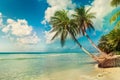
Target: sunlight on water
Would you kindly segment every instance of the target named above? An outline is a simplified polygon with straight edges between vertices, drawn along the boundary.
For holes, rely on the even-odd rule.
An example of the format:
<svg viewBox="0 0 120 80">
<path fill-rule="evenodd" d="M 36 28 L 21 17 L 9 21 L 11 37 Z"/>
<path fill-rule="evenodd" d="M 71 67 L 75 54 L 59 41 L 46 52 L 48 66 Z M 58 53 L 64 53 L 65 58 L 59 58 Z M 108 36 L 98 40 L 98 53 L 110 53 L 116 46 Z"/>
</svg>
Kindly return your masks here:
<svg viewBox="0 0 120 80">
<path fill-rule="evenodd" d="M 81 70 L 86 70 L 84 71 L 89 72 L 91 69 L 90 68 L 92 68 L 93 64 L 91 64 L 92 61 L 88 56 L 79 54 L 80 53 L 74 54 L 76 53 L 72 54 L 74 53 L 70 54 L 1 54 L 0 57 L 0 80 L 37 80 L 35 79 L 41 75 L 46 74 L 51 74 L 49 73 L 65 70 L 77 68 L 81 68 Z M 85 66 L 87 65 L 87 68 L 89 65 L 89 71 Z"/>
</svg>

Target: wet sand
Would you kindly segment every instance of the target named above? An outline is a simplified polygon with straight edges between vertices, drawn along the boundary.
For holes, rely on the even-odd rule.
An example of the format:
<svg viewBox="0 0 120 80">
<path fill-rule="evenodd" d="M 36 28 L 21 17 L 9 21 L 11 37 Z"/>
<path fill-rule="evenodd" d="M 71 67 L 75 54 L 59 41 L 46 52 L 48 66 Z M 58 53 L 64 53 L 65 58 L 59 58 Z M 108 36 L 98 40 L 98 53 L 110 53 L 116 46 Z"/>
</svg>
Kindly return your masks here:
<svg viewBox="0 0 120 80">
<path fill-rule="evenodd" d="M 84 74 L 83 71 L 82 73 L 80 69 L 65 70 L 64 71 L 54 72 L 55 73 L 41 75 L 41 76 L 35 79 L 36 80 L 120 80 L 119 76 L 120 78 L 120 68 L 108 68 L 102 69 L 104 68 L 99 68 L 95 66 L 95 70 L 94 70 L 91 72 L 87 74 Z"/>
</svg>

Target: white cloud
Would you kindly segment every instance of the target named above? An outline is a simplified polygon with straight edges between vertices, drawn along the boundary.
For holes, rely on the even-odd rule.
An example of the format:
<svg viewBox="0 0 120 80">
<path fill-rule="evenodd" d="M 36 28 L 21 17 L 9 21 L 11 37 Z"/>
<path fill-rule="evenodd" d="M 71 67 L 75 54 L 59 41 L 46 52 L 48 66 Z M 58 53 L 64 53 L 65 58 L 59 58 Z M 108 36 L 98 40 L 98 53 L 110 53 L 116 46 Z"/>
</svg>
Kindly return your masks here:
<svg viewBox="0 0 120 80">
<path fill-rule="evenodd" d="M 3 36 L 3 38 L 7 38 L 12 41 L 14 41 L 21 44 L 36 44 L 41 40 L 39 38 L 33 30 L 32 26 L 28 25 L 27 21 L 23 19 L 18 19 L 17 21 L 12 19 L 7 19 L 7 23 L 6 21 L 7 24 L 4 25 L 1 30 L 4 34 L 5 32 L 5 36 Z"/>
<path fill-rule="evenodd" d="M 19 19 L 16 21 L 15 21 L 11 19 L 7 19 L 7 26 L 2 29 L 3 32 L 8 33 L 9 31 L 12 35 L 19 36 L 23 36 L 30 35 L 32 31 L 32 27 L 28 25 L 26 20 L 19 20 Z"/>
<path fill-rule="evenodd" d="M 46 44 L 50 44 L 54 42 L 60 38 L 60 35 L 57 36 L 59 37 L 56 37 L 53 41 L 52 39 L 56 32 L 57 31 L 51 32 L 52 28 L 50 31 L 46 31 L 44 32 L 45 36 Z M 67 38 L 67 39 L 71 39 L 71 37 L 68 33 Z"/>
<path fill-rule="evenodd" d="M 91 12 L 95 12 L 97 14 L 95 15 L 96 17 L 97 18 L 92 21 L 95 23 L 94 25 L 97 30 L 101 30 L 103 25 L 102 22 L 103 22 L 103 18 L 109 13 L 113 10 L 113 6 L 112 8 L 110 4 L 111 0 L 94 0 L 92 4 L 92 7 Z M 90 6 L 85 6 L 88 7 Z"/>
<path fill-rule="evenodd" d="M 2 31 L 2 32 L 7 33 L 9 32 L 10 28 L 10 26 L 7 26 L 3 28 Z"/>
<path fill-rule="evenodd" d="M 56 32 L 49 33 L 51 32 L 49 31 L 45 31 L 45 34 L 46 44 L 50 44 L 54 42 L 54 40 L 51 40 L 53 36 L 54 36 Z"/>
<path fill-rule="evenodd" d="M 17 37 L 17 41 L 23 44 L 36 44 L 41 40 L 37 37 L 39 36 L 36 36 L 35 32 L 34 34 L 26 37 L 18 38 Z"/>
<path fill-rule="evenodd" d="M 2 17 L 2 13 L 0 13 L 0 28 L 2 25 L 3 20 Z"/>
<path fill-rule="evenodd" d="M 44 17 L 45 19 L 40 23 L 45 24 L 47 24 L 45 23 L 50 21 L 50 17 L 53 16 L 56 11 L 64 9 L 66 10 L 70 9 L 68 15 L 69 16 L 73 13 L 75 12 L 73 11 L 76 6 L 76 4 L 72 3 L 72 0 L 47 0 L 47 2 L 50 6 L 50 8 L 49 6 L 45 12 L 45 16 Z M 45 31 L 45 33 L 46 43 L 49 44 L 55 41 L 56 40 L 51 40 L 51 39 L 54 35 L 56 32 L 50 33 L 50 31 Z"/>
<path fill-rule="evenodd" d="M 73 3 L 72 4 L 72 0 L 47 0 L 47 2 L 50 6 L 50 8 L 49 6 L 45 12 L 45 18 L 44 16 L 45 20 L 42 22 L 48 21 L 49 22 L 50 21 L 50 17 L 54 15 L 54 13 L 58 10 L 67 9 L 65 10 L 70 9 L 74 9 L 76 5 Z M 72 11 L 71 10 L 71 12 L 72 12 Z"/>
<path fill-rule="evenodd" d="M 43 24 L 45 25 L 46 24 L 46 20 L 44 20 L 40 23 Z"/>
<path fill-rule="evenodd" d="M 95 12 L 96 13 L 95 17 L 96 15 L 96 19 L 93 20 L 95 28 L 97 29 L 95 30 L 102 30 L 103 24 L 102 25 L 105 16 L 111 12 L 114 8 L 113 7 L 112 8 L 110 4 L 111 0 L 94 0 L 92 3 L 92 7 L 91 12 Z M 50 21 L 50 17 L 54 15 L 54 14 L 57 10 L 66 9 L 67 11 L 68 8 L 72 10 L 69 10 L 68 16 L 69 16 L 74 13 L 74 9 L 76 6 L 76 4 L 72 3 L 72 0 L 55 0 L 57 1 L 51 0 L 47 0 L 47 2 L 50 6 L 50 8 L 49 6 L 45 12 L 45 18 L 44 16 L 45 19 L 40 23 L 45 24 L 47 24 L 45 23 Z M 90 7 L 91 6 L 87 5 L 86 8 Z"/>
<path fill-rule="evenodd" d="M 70 15 L 75 14 L 75 11 L 73 10 L 69 10 L 68 17 L 71 18 L 73 17 Z"/>
</svg>

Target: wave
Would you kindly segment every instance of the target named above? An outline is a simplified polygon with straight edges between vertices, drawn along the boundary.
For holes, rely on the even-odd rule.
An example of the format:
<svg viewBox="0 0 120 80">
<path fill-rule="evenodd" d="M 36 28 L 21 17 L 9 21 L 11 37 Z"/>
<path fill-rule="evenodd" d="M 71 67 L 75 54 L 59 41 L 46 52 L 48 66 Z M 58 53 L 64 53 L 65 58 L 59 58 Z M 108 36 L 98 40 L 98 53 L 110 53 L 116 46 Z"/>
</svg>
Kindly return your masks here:
<svg viewBox="0 0 120 80">
<path fill-rule="evenodd" d="M 41 55 L 37 54 L 11 54 L 7 55 L 4 55 L 0 56 L 0 60 L 19 60 L 32 59 L 38 59 L 52 57 L 56 57 L 66 55 L 64 54 L 39 54 Z"/>
<path fill-rule="evenodd" d="M 19 60 L 32 59 L 41 59 L 41 57 L 31 57 L 29 58 L 0 58 L 0 60 Z"/>
<path fill-rule="evenodd" d="M 60 54 L 54 53 L 52 54 L 1 54 L 0 56 L 0 60 L 19 60 L 32 59 L 38 59 L 49 58 L 47 57 L 52 58 L 60 58 L 61 56 L 62 60 L 64 58 L 76 58 L 74 57 L 78 58 L 78 56 L 82 58 L 87 55 L 84 55 L 76 53 L 72 53 L 66 54 L 68 53 L 65 54 L 61 53 L 63 54 L 58 53 Z"/>
</svg>

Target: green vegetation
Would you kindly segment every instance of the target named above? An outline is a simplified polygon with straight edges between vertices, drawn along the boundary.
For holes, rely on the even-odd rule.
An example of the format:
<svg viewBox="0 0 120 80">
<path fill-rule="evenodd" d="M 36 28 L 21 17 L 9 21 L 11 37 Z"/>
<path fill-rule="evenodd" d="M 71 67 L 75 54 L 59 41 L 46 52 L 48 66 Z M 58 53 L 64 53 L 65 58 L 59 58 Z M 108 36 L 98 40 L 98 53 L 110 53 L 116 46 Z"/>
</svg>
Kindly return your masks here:
<svg viewBox="0 0 120 80">
<path fill-rule="evenodd" d="M 60 36 L 61 46 L 64 46 L 67 36 L 70 36 L 78 45 L 85 53 L 92 57 L 93 57 L 93 55 L 83 47 L 82 46 L 76 38 L 76 37 L 79 33 L 79 30 L 77 25 L 74 20 L 75 19 L 71 19 L 69 18 L 67 13 L 69 12 L 64 10 L 58 10 L 60 11 L 56 11 L 54 15 L 54 16 L 51 17 L 50 24 L 52 25 L 52 29 L 51 32 L 55 32 L 54 37 L 53 35 L 52 40 L 55 39 L 55 38 Z"/>
<path fill-rule="evenodd" d="M 108 54 L 113 51 L 113 49 L 112 45 L 108 44 L 108 42 L 107 35 L 103 35 L 105 36 L 102 36 L 100 40 L 98 45 L 99 49 L 100 49 L 104 52 Z"/>
<path fill-rule="evenodd" d="M 115 54 L 120 54 L 118 52 L 120 51 L 120 29 L 119 28 L 115 28 L 117 29 L 114 29 L 109 33 L 101 37 L 100 41 L 99 42 L 98 47 L 103 51 L 109 54 L 109 53 L 114 52 Z M 117 52 L 117 53 L 116 53 L 116 52 Z"/>
<path fill-rule="evenodd" d="M 120 5 L 120 0 L 112 0 L 111 2 L 111 6 L 113 6 L 118 7 L 116 6 Z"/>
<path fill-rule="evenodd" d="M 118 11 L 111 17 L 110 22 L 112 24 L 116 22 L 116 23 L 113 30 L 109 33 L 101 37 L 100 41 L 99 42 L 98 47 L 103 51 L 109 54 L 109 53 L 113 52 L 115 54 L 120 54 L 120 20 L 118 20 L 118 17 L 120 17 L 120 11 Z M 116 7 L 118 7 L 120 4 L 120 0 L 112 0 L 111 2 L 111 6 Z"/>
<path fill-rule="evenodd" d="M 75 8 L 75 13 L 70 16 L 68 16 L 68 11 L 63 10 L 59 10 L 55 12 L 54 16 L 52 16 L 49 23 L 52 25 L 52 30 L 50 31 L 55 33 L 51 40 L 53 40 L 58 37 L 60 38 L 61 46 L 63 47 L 65 44 L 66 40 L 68 36 L 71 37 L 74 42 L 76 42 L 77 45 L 87 54 L 96 60 L 100 65 L 105 62 L 107 61 L 105 60 L 111 60 L 109 59 L 113 60 L 111 59 L 115 58 L 109 55 L 106 54 L 112 53 L 112 52 L 116 54 L 120 54 L 120 21 L 117 20 L 119 16 L 120 16 L 120 11 L 119 11 L 112 16 L 110 20 L 111 25 L 112 24 L 116 22 L 117 21 L 117 24 L 116 24 L 114 29 L 109 33 L 101 37 L 100 41 L 99 42 L 98 46 L 95 45 L 93 41 L 92 41 L 87 33 L 87 29 L 88 30 L 90 31 L 91 29 L 94 30 L 94 28 L 92 20 L 93 19 L 95 18 L 95 13 L 90 12 L 90 8 L 86 10 L 85 7 Z M 78 35 L 82 35 L 88 38 L 89 41 L 93 46 L 95 48 L 101 53 L 101 56 L 96 57 L 96 56 L 91 54 L 88 50 L 83 47 L 77 39 L 76 37 L 80 36 Z M 120 0 L 112 0 L 111 4 L 112 6 L 116 6 L 116 8 L 119 4 L 120 6 Z M 103 65 L 101 66 L 105 66 L 106 65 L 108 67 L 113 66 L 117 66 L 112 64 L 108 66 L 105 64 Z"/>
<path fill-rule="evenodd" d="M 120 18 L 120 10 L 119 10 L 111 17 L 110 22 L 111 24 L 117 21 L 115 28 L 118 28 L 120 25 L 120 20 L 116 21 L 118 20 L 116 19 L 118 19 L 119 16 Z M 120 6 L 120 0 L 112 0 L 111 2 L 111 6 L 115 7 L 113 6 L 117 7 Z"/>
<path fill-rule="evenodd" d="M 91 39 L 87 33 L 87 30 L 91 31 L 89 30 L 94 30 L 94 28 L 92 20 L 93 19 L 97 18 L 95 17 L 95 13 L 90 12 L 90 9 L 92 8 L 90 8 L 86 10 L 85 7 L 79 7 L 81 8 L 76 8 L 75 11 L 76 13 L 72 15 L 74 19 L 75 23 L 76 21 L 77 27 L 78 25 L 79 33 L 80 33 L 87 38 L 94 48 L 96 48 L 101 54 L 102 52 L 95 44 Z"/>
<path fill-rule="evenodd" d="M 109 53 L 113 52 L 115 54 L 120 54 L 120 20 L 117 20 L 120 15 L 120 11 L 118 11 L 111 17 L 110 22 L 112 24 L 116 22 L 116 23 L 113 30 L 109 33 L 101 37 L 100 41 L 99 42 L 98 47 L 103 51 L 109 54 Z M 113 6 L 118 7 L 120 4 L 120 0 L 112 0 L 111 2 L 111 6 L 112 6 L 115 7 Z"/>
</svg>

